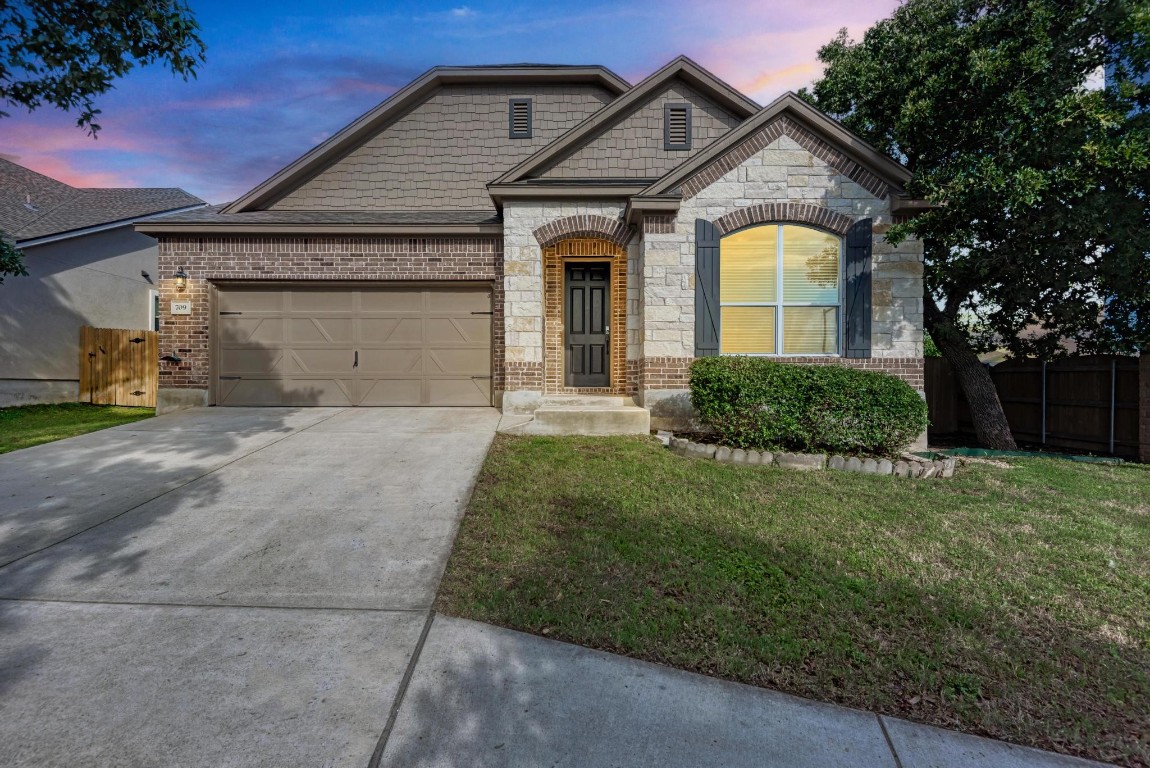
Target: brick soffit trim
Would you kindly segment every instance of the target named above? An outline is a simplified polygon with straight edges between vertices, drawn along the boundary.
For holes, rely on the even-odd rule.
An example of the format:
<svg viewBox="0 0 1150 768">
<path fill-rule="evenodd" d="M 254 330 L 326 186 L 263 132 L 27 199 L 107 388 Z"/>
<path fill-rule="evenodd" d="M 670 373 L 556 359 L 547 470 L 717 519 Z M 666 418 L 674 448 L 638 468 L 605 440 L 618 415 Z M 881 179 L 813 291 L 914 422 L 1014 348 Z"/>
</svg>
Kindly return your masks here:
<svg viewBox="0 0 1150 768">
<path fill-rule="evenodd" d="M 826 207 L 805 203 L 765 203 L 740 208 L 716 219 L 714 223 L 722 236 L 742 228 L 758 224 L 784 222 L 805 223 L 845 236 L 853 222 L 849 216 L 832 211 Z"/>
<path fill-rule="evenodd" d="M 813 155 L 824 161 L 832 168 L 861 186 L 878 199 L 885 199 L 890 191 L 888 185 L 873 173 L 849 158 L 826 141 L 785 115 L 780 115 L 698 172 L 684 181 L 681 187 L 683 200 L 691 198 L 782 136 L 789 137 Z"/>
<path fill-rule="evenodd" d="M 548 223 L 534 230 L 533 235 L 542 247 L 546 247 L 564 239 L 579 237 L 596 237 L 605 239 L 621 247 L 625 247 L 631 238 L 634 230 L 623 221 L 599 215 L 588 214 L 565 217 Z"/>
</svg>

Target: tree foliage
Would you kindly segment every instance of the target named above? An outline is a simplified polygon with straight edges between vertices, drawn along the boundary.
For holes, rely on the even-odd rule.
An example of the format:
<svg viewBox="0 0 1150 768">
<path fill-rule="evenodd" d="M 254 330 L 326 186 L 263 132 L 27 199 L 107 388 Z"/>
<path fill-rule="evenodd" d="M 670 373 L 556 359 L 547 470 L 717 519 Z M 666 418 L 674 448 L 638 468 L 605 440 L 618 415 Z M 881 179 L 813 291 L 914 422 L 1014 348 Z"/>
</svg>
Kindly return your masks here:
<svg viewBox="0 0 1150 768">
<path fill-rule="evenodd" d="M 180 0 L 0 0 L 0 99 L 9 107 L 23 107 L 30 111 L 46 105 L 78 113 L 77 124 L 95 137 L 100 128 L 94 98 L 111 90 L 116 79 L 125 76 L 134 66 L 160 63 L 185 80 L 195 75 L 197 66 L 204 61 L 204 44 L 198 34 L 199 28 L 186 4 Z"/>
<path fill-rule="evenodd" d="M 4 281 L 4 277 L 9 275 L 20 276 L 28 275 L 21 257 L 21 252 L 5 237 L 3 232 L 0 232 L 0 286 Z"/>
<path fill-rule="evenodd" d="M 1003 345 L 1016 355 L 1058 356 L 1067 337 L 1082 351 L 1136 351 L 1150 343 L 1150 92 L 1144 83 L 1150 61 L 1150 5 L 1143 0 L 908 0 L 856 42 L 843 31 L 819 52 L 826 74 L 805 97 L 881 149 L 902 160 L 914 174 L 906 193 L 930 201 L 936 207 L 887 233 L 893 242 L 914 234 L 925 242 L 924 319 L 932 339 L 955 369 L 971 407 L 980 440 L 996 448 L 1014 445 L 989 375 L 977 365 L 976 350 Z M 1091 76 L 1106 67 L 1111 75 L 1106 89 L 1085 87 Z"/>
<path fill-rule="evenodd" d="M 179 0 L 0 0 L 0 100 L 6 107 L 22 107 L 31 112 L 45 105 L 78 113 L 77 124 L 95 138 L 101 127 L 95 121 L 100 112 L 94 100 L 114 87 L 114 80 L 127 74 L 134 66 L 160 63 L 185 80 L 196 75 L 196 67 L 204 61 L 204 44 L 197 33 L 199 28 L 186 4 Z M 0 285 L 5 275 L 26 275 L 20 252 L 0 231 Z M 0 118 L 11 116 L 0 109 Z"/>
<path fill-rule="evenodd" d="M 1061 336 L 1076 339 L 1079 349 L 1139 349 L 1150 342 L 1150 207 L 1150 88 L 1144 85 L 1150 56 L 1150 6 L 1143 0 L 909 0 L 855 43 L 843 32 L 818 54 L 828 69 L 808 98 L 881 149 L 903 160 L 914 175 L 907 192 L 937 205 L 932 211 L 892 229 L 891 240 L 914 234 L 926 242 L 927 323 L 936 340 L 952 326 L 977 348 L 1003 344 L 1016 355 L 1056 356 Z M 1106 89 L 1083 87 L 1090 76 L 1105 67 L 1111 75 Z M 1035 324 L 1048 333 L 1020 333 Z M 977 329 L 962 318 L 977 318 Z"/>
</svg>

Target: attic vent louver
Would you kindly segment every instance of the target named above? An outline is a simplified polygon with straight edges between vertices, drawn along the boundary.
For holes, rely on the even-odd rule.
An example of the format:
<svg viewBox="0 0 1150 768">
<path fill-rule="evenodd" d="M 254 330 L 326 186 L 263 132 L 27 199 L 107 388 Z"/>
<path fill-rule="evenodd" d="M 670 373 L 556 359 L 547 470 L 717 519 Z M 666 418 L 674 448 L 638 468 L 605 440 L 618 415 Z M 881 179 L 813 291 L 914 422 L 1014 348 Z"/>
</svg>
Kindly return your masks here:
<svg viewBox="0 0 1150 768">
<path fill-rule="evenodd" d="M 532 138 L 532 100 L 528 98 L 509 99 L 509 138 Z"/>
<path fill-rule="evenodd" d="M 691 150 L 691 104 L 665 104 L 664 109 L 664 150 Z"/>
</svg>

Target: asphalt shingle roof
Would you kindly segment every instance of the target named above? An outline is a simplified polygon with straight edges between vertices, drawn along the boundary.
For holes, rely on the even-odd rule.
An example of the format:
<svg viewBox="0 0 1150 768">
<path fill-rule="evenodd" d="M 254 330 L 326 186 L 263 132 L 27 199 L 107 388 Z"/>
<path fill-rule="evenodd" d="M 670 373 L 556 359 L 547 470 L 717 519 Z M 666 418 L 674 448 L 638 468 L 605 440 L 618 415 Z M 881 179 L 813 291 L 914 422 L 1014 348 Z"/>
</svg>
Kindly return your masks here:
<svg viewBox="0 0 1150 768">
<path fill-rule="evenodd" d="M 370 225 L 408 225 L 492 224 L 501 222 L 499 215 L 492 211 L 445 210 L 413 211 L 323 211 L 270 210 L 223 214 L 219 213 L 225 206 L 212 206 L 164 217 L 164 223 L 191 224 L 263 224 Z"/>
<path fill-rule="evenodd" d="M 177 188 L 75 188 L 0 157 L 0 231 L 19 242 L 204 204 L 203 200 Z"/>
</svg>

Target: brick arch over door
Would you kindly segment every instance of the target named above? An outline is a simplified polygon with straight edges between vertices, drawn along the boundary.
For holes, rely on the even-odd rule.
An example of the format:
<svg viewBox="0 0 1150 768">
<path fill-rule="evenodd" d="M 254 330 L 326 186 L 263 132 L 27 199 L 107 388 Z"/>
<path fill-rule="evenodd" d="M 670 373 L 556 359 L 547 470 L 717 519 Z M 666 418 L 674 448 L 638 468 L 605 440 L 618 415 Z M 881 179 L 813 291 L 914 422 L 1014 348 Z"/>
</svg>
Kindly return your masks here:
<svg viewBox="0 0 1150 768">
<path fill-rule="evenodd" d="M 721 236 L 742 228 L 762 224 L 785 223 L 808 224 L 845 236 L 854 221 L 848 216 L 834 212 L 824 207 L 805 203 L 764 203 L 741 208 L 718 218 L 713 222 Z"/>
<path fill-rule="evenodd" d="M 582 238 L 603 239 L 621 247 L 625 247 L 633 232 L 632 228 L 620 220 L 598 215 L 578 215 L 563 218 L 550 222 L 534 230 L 533 234 L 542 247 L 548 247 L 564 239 Z"/>
</svg>

